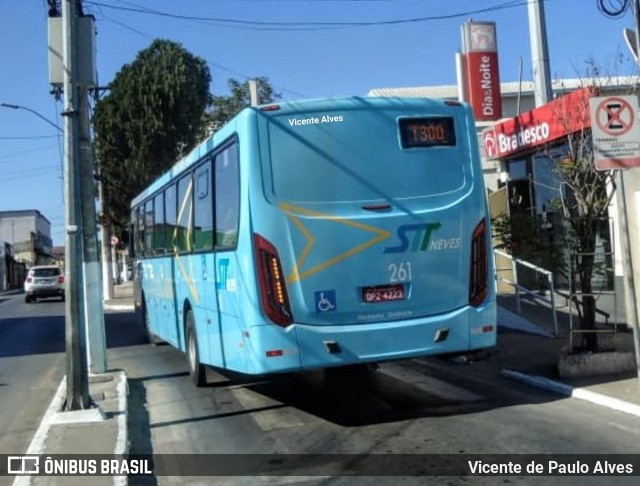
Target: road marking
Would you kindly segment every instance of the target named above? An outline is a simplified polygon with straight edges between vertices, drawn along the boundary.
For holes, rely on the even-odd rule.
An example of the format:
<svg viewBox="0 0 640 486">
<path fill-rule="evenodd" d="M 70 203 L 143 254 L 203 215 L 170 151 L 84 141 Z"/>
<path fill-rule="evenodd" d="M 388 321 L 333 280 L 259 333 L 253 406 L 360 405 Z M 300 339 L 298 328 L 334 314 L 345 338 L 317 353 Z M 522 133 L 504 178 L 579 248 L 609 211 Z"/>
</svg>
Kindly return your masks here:
<svg viewBox="0 0 640 486">
<path fill-rule="evenodd" d="M 65 398 L 66 377 L 63 378 L 52 400 L 43 417 L 39 426 L 34 435 L 25 455 L 38 455 L 44 453 L 44 444 L 54 419 L 61 408 Z M 27 486 L 31 484 L 31 476 L 17 476 L 13 482 L 13 486 Z"/>
<path fill-rule="evenodd" d="M 448 400 L 452 400 L 466 402 L 476 402 L 485 398 L 468 390 L 430 376 L 423 372 L 417 371 L 397 363 L 382 363 L 378 371 L 388 376 L 410 384 L 415 387 L 421 390 Z"/>
<path fill-rule="evenodd" d="M 640 405 L 591 391 L 585 388 L 575 388 L 569 385 L 540 376 L 527 374 L 505 369 L 501 373 L 502 375 L 522 382 L 535 387 L 570 397 L 583 400 L 632 415 L 640 417 Z"/>
<path fill-rule="evenodd" d="M 307 482 L 317 484 L 322 484 L 322 482 L 337 477 L 335 476 L 237 476 L 232 478 L 219 476 L 217 477 L 212 477 L 212 483 L 206 484 L 215 484 L 218 486 L 277 486 L 291 484 L 302 484 Z"/>
</svg>

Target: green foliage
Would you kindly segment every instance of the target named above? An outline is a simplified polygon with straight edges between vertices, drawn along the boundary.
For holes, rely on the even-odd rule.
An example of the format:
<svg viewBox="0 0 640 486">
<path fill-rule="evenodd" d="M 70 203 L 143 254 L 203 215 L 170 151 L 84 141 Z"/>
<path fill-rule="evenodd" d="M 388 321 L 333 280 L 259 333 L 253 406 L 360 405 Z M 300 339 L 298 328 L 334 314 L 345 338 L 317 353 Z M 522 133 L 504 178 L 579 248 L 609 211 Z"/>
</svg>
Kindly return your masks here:
<svg viewBox="0 0 640 486">
<path fill-rule="evenodd" d="M 228 86 L 231 94 L 228 96 L 213 96 L 212 101 L 212 110 L 207 114 L 209 127 L 216 131 L 242 110 L 251 105 L 250 94 L 249 81 L 242 83 L 232 78 L 228 80 Z M 276 93 L 266 77 L 257 77 L 258 97 L 260 104 L 270 103 L 279 100 L 281 97 L 280 93 Z"/>
<path fill-rule="evenodd" d="M 170 167 L 176 160 L 194 147 L 203 131 L 205 120 L 204 113 L 211 99 L 209 92 L 211 76 L 205 61 L 191 54 L 180 45 L 168 40 L 155 40 L 148 48 L 140 52 L 133 62 L 124 66 L 116 76 L 110 86 L 110 93 L 96 104 L 93 121 L 95 133 L 95 146 L 99 171 L 107 202 L 108 214 L 116 228 L 126 228 L 129 217 L 129 203 L 138 192 Z"/>
<path fill-rule="evenodd" d="M 563 183 L 568 190 L 567 196 L 563 202 L 563 211 L 566 229 L 565 234 L 566 244 L 570 254 L 569 270 L 572 284 L 571 293 L 575 296 L 574 300 L 581 303 L 578 307 L 580 328 L 584 330 L 594 330 L 596 326 L 596 301 L 594 289 L 594 277 L 603 277 L 608 280 L 607 270 L 608 262 L 597 262 L 596 251 L 596 242 L 603 223 L 607 221 L 609 204 L 615 191 L 607 191 L 608 186 L 615 188 L 612 171 L 596 171 L 590 131 L 586 128 L 567 136 L 567 152 L 559 157 L 555 157 L 558 172 L 562 177 Z M 583 334 L 582 347 L 589 351 L 598 351 L 597 333 L 588 332 Z"/>
<path fill-rule="evenodd" d="M 492 228 L 495 248 L 505 250 L 517 259 L 525 261 L 558 274 L 565 274 L 566 270 L 561 251 L 553 242 L 553 237 L 544 221 L 534 218 L 529 214 L 516 213 L 511 216 L 501 215 L 492 220 Z M 531 273 L 529 277 L 536 275 L 524 267 L 519 273 L 518 278 L 526 280 L 527 274 Z M 553 225 L 554 231 L 560 230 L 557 225 Z M 535 282 L 536 286 L 542 285 L 542 282 Z"/>
</svg>

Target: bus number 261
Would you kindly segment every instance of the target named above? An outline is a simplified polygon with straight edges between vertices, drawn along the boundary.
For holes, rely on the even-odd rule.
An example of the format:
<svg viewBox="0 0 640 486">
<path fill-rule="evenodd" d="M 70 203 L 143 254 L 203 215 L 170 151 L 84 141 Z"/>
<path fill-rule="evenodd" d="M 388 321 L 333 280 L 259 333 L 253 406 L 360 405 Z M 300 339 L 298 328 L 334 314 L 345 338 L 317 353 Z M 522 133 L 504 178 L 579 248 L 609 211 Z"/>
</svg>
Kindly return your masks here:
<svg viewBox="0 0 640 486">
<path fill-rule="evenodd" d="M 398 264 L 394 263 L 389 264 L 388 268 L 389 274 L 389 281 L 392 283 L 412 281 L 412 271 L 410 262 L 403 262 Z"/>
</svg>

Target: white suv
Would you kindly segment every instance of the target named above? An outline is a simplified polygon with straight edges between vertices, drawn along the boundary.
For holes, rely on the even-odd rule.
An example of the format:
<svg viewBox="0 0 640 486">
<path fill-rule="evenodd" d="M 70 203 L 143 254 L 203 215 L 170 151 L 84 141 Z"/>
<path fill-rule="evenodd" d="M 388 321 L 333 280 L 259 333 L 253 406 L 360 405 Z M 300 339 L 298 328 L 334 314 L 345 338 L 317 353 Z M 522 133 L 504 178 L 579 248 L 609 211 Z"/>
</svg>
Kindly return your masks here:
<svg viewBox="0 0 640 486">
<path fill-rule="evenodd" d="M 49 266 L 36 266 L 29 269 L 24 285 L 25 297 L 25 302 L 28 303 L 40 297 L 60 297 L 63 302 L 65 299 L 64 275 L 62 269 L 56 266 L 51 265 Z"/>
</svg>

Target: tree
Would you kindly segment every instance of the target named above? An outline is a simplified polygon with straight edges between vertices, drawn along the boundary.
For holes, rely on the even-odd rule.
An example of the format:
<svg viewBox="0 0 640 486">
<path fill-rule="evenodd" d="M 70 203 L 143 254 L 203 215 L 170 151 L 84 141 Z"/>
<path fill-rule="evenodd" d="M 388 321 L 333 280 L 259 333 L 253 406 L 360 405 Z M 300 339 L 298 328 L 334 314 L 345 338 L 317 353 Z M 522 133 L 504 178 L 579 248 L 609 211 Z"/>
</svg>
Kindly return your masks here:
<svg viewBox="0 0 640 486">
<path fill-rule="evenodd" d="M 140 51 L 133 62 L 124 66 L 117 74 L 110 86 L 110 93 L 96 104 L 93 120 L 95 135 L 95 147 L 99 174 L 107 204 L 106 209 L 111 222 L 119 234 L 128 225 L 130 201 L 137 193 L 171 166 L 176 160 L 194 147 L 204 131 L 206 109 L 212 99 L 209 90 L 211 76 L 205 61 L 191 54 L 180 45 L 168 40 L 157 39 L 146 49 Z"/>
<path fill-rule="evenodd" d="M 589 118 L 589 91 L 592 95 L 598 93 L 600 87 L 590 86 L 581 99 L 560 107 L 557 118 L 566 128 L 580 126 L 576 131 L 566 130 L 570 132 L 563 152 L 547 151 L 547 155 L 556 162 L 556 167 L 567 190 L 566 195 L 560 202 L 567 227 L 567 244 L 570 255 L 569 269 L 572 285 L 571 293 L 576 296 L 574 300 L 577 305 L 581 330 L 591 331 L 596 329 L 596 298 L 594 294 L 593 281 L 594 274 L 598 269 L 596 258 L 596 245 L 598 234 L 604 224 L 608 224 L 608 209 L 615 191 L 614 171 L 596 171 L 590 128 L 586 122 Z M 598 347 L 597 334 L 593 332 L 584 332 L 582 346 L 585 350 L 596 351 Z"/>
<path fill-rule="evenodd" d="M 212 109 L 208 114 L 208 125 L 215 131 L 225 124 L 244 108 L 250 106 L 250 94 L 249 81 L 242 83 L 232 78 L 228 80 L 228 86 L 231 94 L 228 96 L 214 96 L 212 100 Z M 282 97 L 280 93 L 276 93 L 266 77 L 257 77 L 258 97 L 260 103 L 270 103 L 278 100 Z"/>
</svg>

